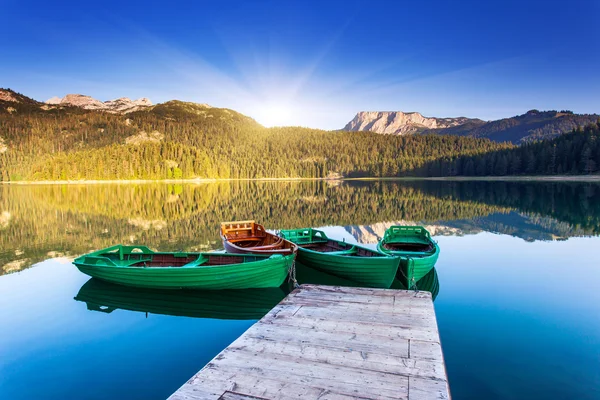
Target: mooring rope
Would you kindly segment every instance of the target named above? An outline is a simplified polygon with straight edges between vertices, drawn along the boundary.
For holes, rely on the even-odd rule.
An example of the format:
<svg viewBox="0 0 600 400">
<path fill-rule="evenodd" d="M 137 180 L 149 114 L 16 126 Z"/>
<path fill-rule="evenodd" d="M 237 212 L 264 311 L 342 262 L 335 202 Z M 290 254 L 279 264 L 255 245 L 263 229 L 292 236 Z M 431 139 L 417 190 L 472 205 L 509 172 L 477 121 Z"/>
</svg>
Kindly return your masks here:
<svg viewBox="0 0 600 400">
<path fill-rule="evenodd" d="M 401 257 L 402 260 L 406 260 L 407 262 L 407 267 L 408 275 L 412 276 L 411 277 L 410 280 L 408 277 L 401 268 L 400 271 L 402 275 L 406 280 L 407 284 L 407 290 L 410 290 L 414 288 L 415 292 L 419 292 L 414 276 L 414 259 L 411 257 Z"/>
<path fill-rule="evenodd" d="M 296 278 L 296 260 L 294 260 L 291 265 L 288 271 L 288 276 L 289 276 L 288 280 L 293 283 L 293 287 L 298 289 L 299 285 Z"/>
</svg>

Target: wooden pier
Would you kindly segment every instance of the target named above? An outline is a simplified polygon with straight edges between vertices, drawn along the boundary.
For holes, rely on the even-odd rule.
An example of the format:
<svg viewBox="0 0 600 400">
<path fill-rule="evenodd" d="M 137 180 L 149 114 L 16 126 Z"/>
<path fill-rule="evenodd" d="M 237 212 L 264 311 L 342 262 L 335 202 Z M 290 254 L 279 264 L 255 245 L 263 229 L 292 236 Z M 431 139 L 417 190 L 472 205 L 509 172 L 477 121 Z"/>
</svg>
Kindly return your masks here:
<svg viewBox="0 0 600 400">
<path fill-rule="evenodd" d="M 233 400 L 282 399 L 333 400 L 362 399 L 451 399 L 434 310 L 430 292 L 302 285 L 223 351 L 171 396 L 170 400 L 196 399 Z"/>
</svg>

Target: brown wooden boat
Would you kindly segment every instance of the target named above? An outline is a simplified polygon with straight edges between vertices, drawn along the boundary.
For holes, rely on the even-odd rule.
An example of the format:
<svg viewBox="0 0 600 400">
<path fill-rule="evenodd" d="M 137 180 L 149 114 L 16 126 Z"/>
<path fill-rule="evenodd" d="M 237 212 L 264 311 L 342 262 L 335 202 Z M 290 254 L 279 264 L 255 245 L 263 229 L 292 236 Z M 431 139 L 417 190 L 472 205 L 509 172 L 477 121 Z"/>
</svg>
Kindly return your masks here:
<svg viewBox="0 0 600 400">
<path fill-rule="evenodd" d="M 236 221 L 234 222 L 225 222 L 221 223 L 221 237 L 226 251 L 230 253 L 278 254 L 286 255 L 296 253 L 298 248 L 297 245 L 285 239 L 267 232 L 263 226 L 253 221 Z"/>
</svg>

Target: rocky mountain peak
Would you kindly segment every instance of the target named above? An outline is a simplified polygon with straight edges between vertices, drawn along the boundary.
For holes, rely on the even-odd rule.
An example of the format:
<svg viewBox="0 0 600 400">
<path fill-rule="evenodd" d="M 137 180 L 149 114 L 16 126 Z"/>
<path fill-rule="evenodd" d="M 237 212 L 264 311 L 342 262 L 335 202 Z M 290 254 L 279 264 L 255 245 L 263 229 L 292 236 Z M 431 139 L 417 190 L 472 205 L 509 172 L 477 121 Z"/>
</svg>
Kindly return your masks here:
<svg viewBox="0 0 600 400">
<path fill-rule="evenodd" d="M 152 102 L 147 98 L 141 98 L 133 101 L 126 97 L 116 99 L 103 102 L 86 95 L 76 94 L 67 94 L 64 98 L 53 97 L 45 102 L 48 105 L 69 106 L 78 107 L 89 110 L 96 110 L 114 113 L 128 113 L 152 106 Z"/>
<path fill-rule="evenodd" d="M 0 89 L 0 101 L 19 102 L 21 102 L 20 101 L 13 91 L 8 89 Z"/>
<path fill-rule="evenodd" d="M 78 107 L 90 110 L 97 110 L 105 108 L 104 103 L 89 96 L 78 94 L 68 94 L 61 100 L 60 105 L 66 105 Z"/>
<path fill-rule="evenodd" d="M 46 104 L 51 105 L 57 105 L 61 103 L 62 99 L 56 96 L 55 96 L 45 101 Z"/>
<path fill-rule="evenodd" d="M 358 113 L 343 129 L 349 131 L 370 131 L 378 133 L 387 134 L 400 135 L 416 133 L 430 129 L 448 128 L 460 125 L 473 120 L 464 117 L 450 118 L 444 118 L 426 117 L 417 112 L 409 112 L 395 111 L 391 112 L 381 111 L 364 111 Z"/>
</svg>

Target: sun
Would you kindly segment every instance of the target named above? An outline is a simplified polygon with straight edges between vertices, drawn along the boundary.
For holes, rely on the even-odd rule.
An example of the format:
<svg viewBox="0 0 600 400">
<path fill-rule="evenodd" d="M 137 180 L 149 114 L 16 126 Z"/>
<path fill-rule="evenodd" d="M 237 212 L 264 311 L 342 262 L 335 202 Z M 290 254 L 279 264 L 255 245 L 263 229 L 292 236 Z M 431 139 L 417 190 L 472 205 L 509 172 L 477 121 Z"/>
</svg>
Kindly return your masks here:
<svg viewBox="0 0 600 400">
<path fill-rule="evenodd" d="M 273 102 L 262 105 L 258 111 L 257 116 L 257 121 L 266 127 L 285 126 L 289 126 L 291 121 L 292 113 L 292 109 L 287 104 L 283 103 L 278 103 Z"/>
</svg>

